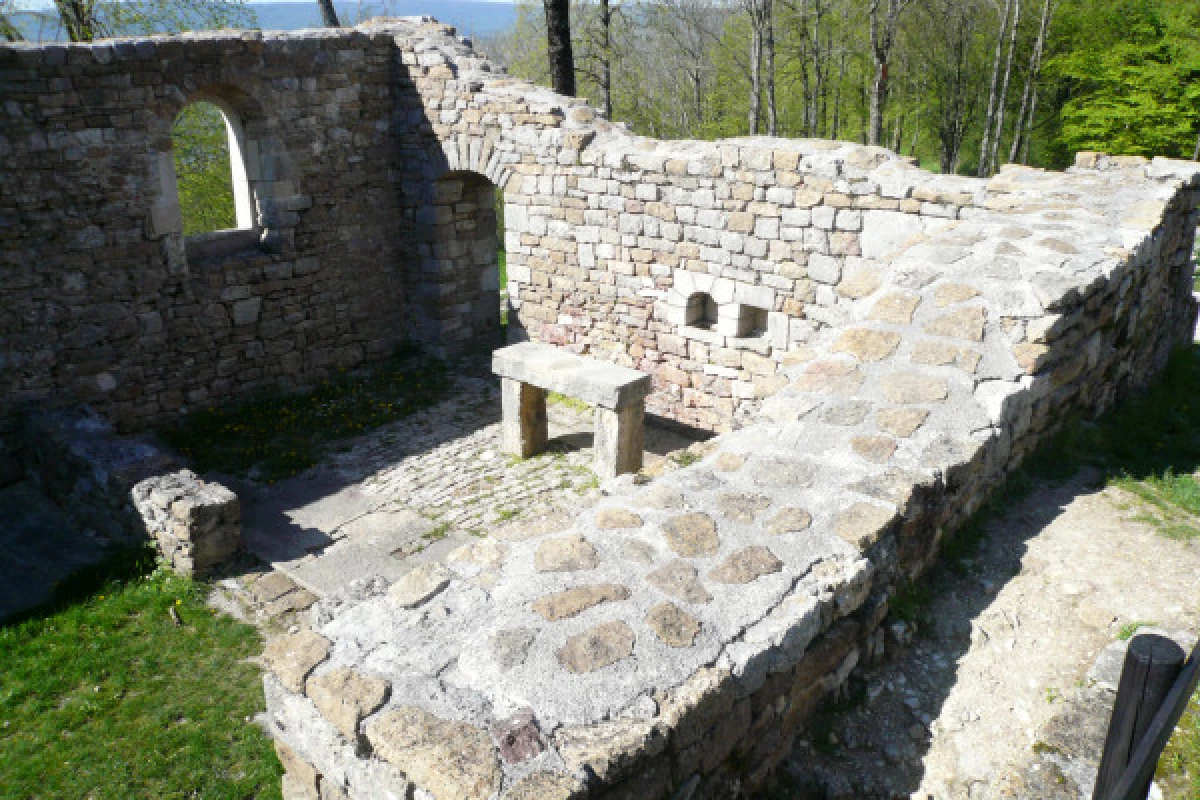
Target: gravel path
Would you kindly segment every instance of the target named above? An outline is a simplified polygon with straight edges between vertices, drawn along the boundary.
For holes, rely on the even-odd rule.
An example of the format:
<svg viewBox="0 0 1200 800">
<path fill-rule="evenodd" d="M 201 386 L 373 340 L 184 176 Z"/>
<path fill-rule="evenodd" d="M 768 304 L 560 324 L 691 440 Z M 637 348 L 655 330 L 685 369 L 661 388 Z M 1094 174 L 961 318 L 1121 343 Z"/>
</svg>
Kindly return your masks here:
<svg viewBox="0 0 1200 800">
<path fill-rule="evenodd" d="M 1200 541 L 1169 540 L 1137 517 L 1143 512 L 1134 499 L 1119 490 L 1094 488 L 1095 477 L 1082 473 L 1070 483 L 1039 488 L 991 523 L 980 549 L 961 571 L 942 570 L 932 580 L 930 604 L 924 609 L 914 637 L 912 627 L 893 626 L 888 635 L 889 658 L 867 673 L 852 708 L 835 712 L 814 726 L 812 738 L 799 742 L 785 774 L 785 797 L 975 799 L 1000 796 L 994 789 L 1005 768 L 1031 758 L 1039 730 L 1054 714 L 1066 691 L 1081 684 L 1098 653 L 1130 623 L 1151 622 L 1171 630 L 1200 631 Z"/>
</svg>

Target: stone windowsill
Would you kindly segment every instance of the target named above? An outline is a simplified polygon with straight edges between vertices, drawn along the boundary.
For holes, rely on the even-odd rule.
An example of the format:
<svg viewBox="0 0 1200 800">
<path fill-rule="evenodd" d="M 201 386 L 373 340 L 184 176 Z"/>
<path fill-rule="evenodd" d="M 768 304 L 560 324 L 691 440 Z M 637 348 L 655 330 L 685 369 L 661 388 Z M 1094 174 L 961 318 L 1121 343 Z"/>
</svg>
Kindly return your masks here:
<svg viewBox="0 0 1200 800">
<path fill-rule="evenodd" d="M 756 336 L 742 337 L 724 335 L 713 329 L 685 325 L 680 327 L 679 334 L 687 339 L 698 341 L 714 346 L 731 348 L 741 350 L 749 350 L 764 355 L 769 354 L 771 347 L 770 340 L 765 332 Z"/>
<path fill-rule="evenodd" d="M 259 250 L 260 232 L 252 228 L 228 229 L 192 235 L 185 238 L 186 256 L 190 262 L 211 260 L 228 257 L 242 252 Z"/>
</svg>

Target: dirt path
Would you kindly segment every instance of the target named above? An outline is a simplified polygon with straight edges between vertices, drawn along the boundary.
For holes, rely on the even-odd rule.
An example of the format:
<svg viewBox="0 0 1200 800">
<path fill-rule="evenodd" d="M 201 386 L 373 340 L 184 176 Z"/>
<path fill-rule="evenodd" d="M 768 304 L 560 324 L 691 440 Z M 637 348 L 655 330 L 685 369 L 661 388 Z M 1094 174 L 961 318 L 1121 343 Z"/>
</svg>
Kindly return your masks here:
<svg viewBox="0 0 1200 800">
<path fill-rule="evenodd" d="M 858 707 L 829 715 L 814 726 L 811 739 L 800 743 L 787 770 L 788 797 L 958 799 L 994 798 L 992 787 L 1008 764 L 1029 757 L 1039 728 L 1053 715 L 1065 691 L 1080 683 L 1101 649 L 1119 636 L 1123 625 L 1150 621 L 1171 630 L 1200 630 L 1200 541 L 1170 540 L 1144 522 L 1133 519 L 1141 512 L 1132 497 L 1115 489 L 1098 490 L 1083 473 L 1070 483 L 1037 489 L 990 524 L 980 549 L 959 571 L 943 570 L 936 576 L 915 637 L 901 625 L 889 631 L 889 647 L 902 651 L 869 673 Z"/>
</svg>

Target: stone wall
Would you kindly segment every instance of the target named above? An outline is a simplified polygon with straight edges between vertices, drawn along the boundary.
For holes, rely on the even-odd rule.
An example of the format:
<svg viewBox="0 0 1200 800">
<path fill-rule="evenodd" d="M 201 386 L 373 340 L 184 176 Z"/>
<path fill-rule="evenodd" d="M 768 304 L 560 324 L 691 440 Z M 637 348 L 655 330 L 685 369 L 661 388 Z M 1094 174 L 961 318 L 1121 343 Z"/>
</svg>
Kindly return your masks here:
<svg viewBox="0 0 1200 800">
<path fill-rule="evenodd" d="M 410 261 L 413 222 L 402 218 L 398 187 L 392 182 L 394 93 L 392 37 L 355 31 L 287 35 L 228 33 L 101 42 L 89 45 L 0 45 L 0 167 L 6 176 L 0 211 L 0 450 L 11 454 L 18 411 L 49 405 L 85 403 L 127 428 L 269 385 L 299 384 L 388 353 L 405 332 L 405 267 Z M 171 123 L 184 104 L 198 100 L 214 101 L 241 127 L 248 183 L 255 202 L 253 228 L 183 240 L 171 152 Z"/>
<path fill-rule="evenodd" d="M 787 382 L 745 427 L 715 438 L 702 463 L 644 482 L 617 480 L 597 507 L 566 517 L 510 528 L 452 554 L 445 565 L 420 567 L 388 590 L 331 599 L 314 617 L 314 630 L 271 646 L 266 684 L 271 728 L 294 766 L 289 785 L 334 796 L 373 797 L 420 789 L 438 798 L 726 798 L 763 785 L 815 708 L 885 646 L 881 625 L 900 577 L 919 579 L 942 543 L 1028 453 L 1074 415 L 1093 416 L 1149 380 L 1195 329 L 1191 252 L 1200 203 L 1200 166 L 1084 155 L 1071 175 L 1009 169 L 992 186 L 1004 189 L 1005 203 L 932 236 L 905 243 L 880 269 L 876 288 L 847 306 L 846 324 L 816 331 L 781 362 Z"/>
</svg>

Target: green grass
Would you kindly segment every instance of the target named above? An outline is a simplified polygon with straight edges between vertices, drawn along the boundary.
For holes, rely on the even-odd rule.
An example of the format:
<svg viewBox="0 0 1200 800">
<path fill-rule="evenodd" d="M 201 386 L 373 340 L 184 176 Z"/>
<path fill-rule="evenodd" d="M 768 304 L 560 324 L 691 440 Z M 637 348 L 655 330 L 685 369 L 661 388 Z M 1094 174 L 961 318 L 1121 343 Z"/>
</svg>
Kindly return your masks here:
<svg viewBox="0 0 1200 800">
<path fill-rule="evenodd" d="M 1156 777 L 1168 800 L 1193 800 L 1200 797 L 1200 690 L 1192 698 L 1188 708 L 1177 727 L 1159 762 Z"/>
<path fill-rule="evenodd" d="M 584 401 L 552 391 L 547 393 L 547 403 L 553 405 L 558 405 L 570 409 L 579 413 L 585 413 L 591 411 L 591 406 Z"/>
<path fill-rule="evenodd" d="M 364 370 L 341 374 L 305 392 L 286 394 L 273 391 L 240 403 L 194 412 L 158 432 L 160 436 L 202 471 L 213 471 L 272 482 L 291 477 L 314 465 L 338 441 L 404 417 L 439 400 L 447 389 L 447 378 L 443 363 L 409 352 Z"/>
<path fill-rule="evenodd" d="M 670 459 L 682 468 L 691 466 L 701 461 L 703 457 L 690 450 L 684 449 L 671 454 Z"/>
<path fill-rule="evenodd" d="M 280 797 L 280 769 L 267 736 L 249 718 L 264 708 L 259 670 L 245 660 L 261 651 L 257 631 L 209 609 L 204 602 L 206 586 L 153 567 L 152 557 L 141 551 L 71 580 L 52 605 L 0 630 L 0 797 L 27 800 L 38 798 L 92 798 L 99 800 L 190 798 L 218 800 Z M 181 623 L 177 627 L 168 611 L 173 607 Z"/>
<path fill-rule="evenodd" d="M 1118 632 L 1118 639 L 1122 641 L 1127 641 L 1132 638 L 1135 633 L 1142 627 L 1154 627 L 1157 623 L 1150 621 L 1133 621 L 1122 625 Z"/>
</svg>

